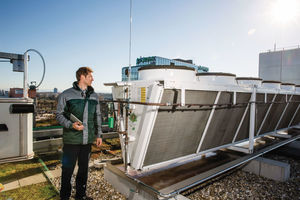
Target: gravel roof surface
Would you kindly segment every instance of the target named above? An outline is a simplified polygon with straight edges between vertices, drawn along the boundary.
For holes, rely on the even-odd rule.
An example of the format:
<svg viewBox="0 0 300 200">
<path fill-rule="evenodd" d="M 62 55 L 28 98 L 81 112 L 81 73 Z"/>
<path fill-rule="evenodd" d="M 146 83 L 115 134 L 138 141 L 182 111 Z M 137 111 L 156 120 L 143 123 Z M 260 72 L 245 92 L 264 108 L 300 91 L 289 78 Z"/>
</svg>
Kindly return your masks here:
<svg viewBox="0 0 300 200">
<path fill-rule="evenodd" d="M 187 195 L 187 197 L 194 200 L 199 199 L 210 199 L 214 200 L 221 199 L 283 199 L 300 199 L 300 161 L 295 159 L 283 156 L 273 154 L 269 154 L 264 157 L 288 163 L 290 164 L 290 179 L 285 182 L 274 181 L 251 173 L 239 170 L 194 192 L 194 193 Z"/>
<path fill-rule="evenodd" d="M 185 193 L 186 197 L 193 200 L 202 199 L 218 200 L 219 199 L 296 199 L 300 200 L 300 160 L 284 156 L 281 156 L 273 154 L 267 154 L 265 157 L 285 162 L 291 165 L 289 181 L 283 182 L 274 181 L 251 173 L 240 170 L 237 170 L 204 186 L 200 186 L 196 191 L 190 190 Z M 89 170 L 89 174 L 87 194 L 95 199 L 127 199 L 123 195 L 117 192 L 104 178 L 103 169 L 99 169 L 92 167 Z M 101 153 L 100 152 L 99 157 L 104 158 L 113 158 L 114 156 Z M 54 181 L 55 186 L 59 189 L 60 187 L 60 178 L 56 178 Z M 73 188 L 72 195 L 75 196 L 74 185 L 75 177 L 72 178 Z"/>
</svg>

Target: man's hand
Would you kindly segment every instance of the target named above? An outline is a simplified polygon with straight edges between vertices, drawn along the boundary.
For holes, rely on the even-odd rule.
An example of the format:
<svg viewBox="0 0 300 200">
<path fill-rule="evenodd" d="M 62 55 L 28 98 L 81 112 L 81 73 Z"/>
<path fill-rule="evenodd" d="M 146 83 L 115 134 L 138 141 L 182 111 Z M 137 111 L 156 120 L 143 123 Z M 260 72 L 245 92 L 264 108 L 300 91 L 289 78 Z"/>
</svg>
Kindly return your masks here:
<svg viewBox="0 0 300 200">
<path fill-rule="evenodd" d="M 79 130 L 79 131 L 84 129 L 84 126 L 79 122 L 74 122 L 72 125 L 72 126 L 75 130 Z"/>
<path fill-rule="evenodd" d="M 97 147 L 99 148 L 102 144 L 102 138 L 97 138 L 96 143 Z"/>
</svg>

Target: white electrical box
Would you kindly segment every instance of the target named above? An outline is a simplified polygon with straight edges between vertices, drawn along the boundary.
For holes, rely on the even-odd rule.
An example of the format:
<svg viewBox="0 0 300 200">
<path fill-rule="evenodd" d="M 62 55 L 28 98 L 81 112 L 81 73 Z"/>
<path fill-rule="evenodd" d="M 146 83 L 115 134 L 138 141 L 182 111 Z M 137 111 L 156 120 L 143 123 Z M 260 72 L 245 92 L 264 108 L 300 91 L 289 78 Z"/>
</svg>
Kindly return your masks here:
<svg viewBox="0 0 300 200">
<path fill-rule="evenodd" d="M 0 163 L 13 161 L 22 160 L 33 158 L 33 124 L 32 120 L 34 115 L 25 110 L 21 107 L 32 106 L 34 101 L 32 99 L 14 98 L 0 98 L 0 152 Z M 12 113 L 12 107 L 22 109 L 19 113 Z"/>
</svg>

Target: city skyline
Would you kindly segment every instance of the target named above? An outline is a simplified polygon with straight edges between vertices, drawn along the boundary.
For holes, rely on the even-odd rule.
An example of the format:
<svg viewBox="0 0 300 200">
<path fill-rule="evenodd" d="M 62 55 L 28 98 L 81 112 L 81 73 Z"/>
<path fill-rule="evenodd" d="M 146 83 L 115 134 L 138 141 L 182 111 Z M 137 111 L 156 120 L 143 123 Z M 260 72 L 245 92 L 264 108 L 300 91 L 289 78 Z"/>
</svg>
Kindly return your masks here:
<svg viewBox="0 0 300 200">
<path fill-rule="evenodd" d="M 269 50 L 273 50 L 275 43 L 278 48 L 300 45 L 299 6 L 300 2 L 293 0 L 279 1 L 265 0 L 242 1 L 238 0 L 224 1 L 204 1 L 190 0 L 186 1 L 174 0 L 147 0 L 137 1 L 133 0 L 132 15 L 132 49 L 131 64 L 135 65 L 136 58 L 140 57 L 157 56 L 172 58 L 192 59 L 196 65 L 203 65 L 209 67 L 209 71 L 234 73 L 238 76 L 258 76 L 258 63 L 259 53 Z M 129 1 L 120 0 L 86 1 L 75 0 L 57 1 L 19 1 L 15 0 L 10 1 L 5 0 L 1 2 L 0 15 L 5 22 L 1 31 L 0 46 L 0 51 L 23 54 L 29 48 L 37 49 L 44 56 L 47 68 L 44 81 L 39 91 L 53 90 L 56 86 L 59 92 L 70 87 L 75 79 L 75 72 L 79 66 L 89 66 L 93 68 L 95 80 L 93 86 L 97 92 L 110 92 L 110 88 L 103 85 L 103 83 L 121 81 L 121 68 L 129 65 Z M 0 62 L 2 77 L 0 81 L 0 89 L 7 89 L 11 87 L 22 87 L 22 73 L 12 72 L 12 64 Z M 29 64 L 29 81 L 39 81 L 42 74 L 42 62 L 36 54 L 30 52 L 31 60 Z"/>
</svg>

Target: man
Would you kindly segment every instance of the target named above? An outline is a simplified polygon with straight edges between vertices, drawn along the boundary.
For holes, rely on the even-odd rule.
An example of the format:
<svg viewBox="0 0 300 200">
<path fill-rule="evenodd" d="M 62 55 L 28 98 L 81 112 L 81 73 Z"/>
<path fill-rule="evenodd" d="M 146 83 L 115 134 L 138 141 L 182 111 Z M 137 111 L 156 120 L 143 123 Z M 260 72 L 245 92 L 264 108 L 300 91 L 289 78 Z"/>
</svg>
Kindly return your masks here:
<svg viewBox="0 0 300 200">
<path fill-rule="evenodd" d="M 73 87 L 66 90 L 58 96 L 58 102 L 56 116 L 57 121 L 63 126 L 63 147 L 62 170 L 61 185 L 60 198 L 64 200 L 69 198 L 71 194 L 71 179 L 76 162 L 78 159 L 78 172 L 76 178 L 76 193 L 75 200 L 88 199 L 92 200 L 92 198 L 86 196 L 86 187 L 88 175 L 88 165 L 91 149 L 91 145 L 97 137 L 96 143 L 97 147 L 100 147 L 102 143 L 101 134 L 102 134 L 101 127 L 101 120 L 99 99 L 91 85 L 93 81 L 92 69 L 88 67 L 82 67 L 77 70 L 76 75 L 77 81 L 73 82 Z"/>
</svg>

